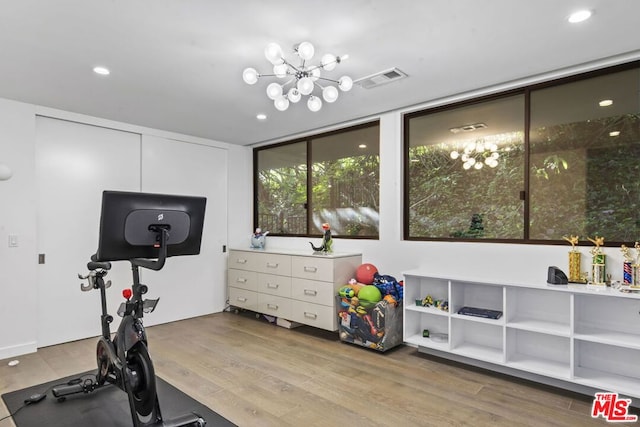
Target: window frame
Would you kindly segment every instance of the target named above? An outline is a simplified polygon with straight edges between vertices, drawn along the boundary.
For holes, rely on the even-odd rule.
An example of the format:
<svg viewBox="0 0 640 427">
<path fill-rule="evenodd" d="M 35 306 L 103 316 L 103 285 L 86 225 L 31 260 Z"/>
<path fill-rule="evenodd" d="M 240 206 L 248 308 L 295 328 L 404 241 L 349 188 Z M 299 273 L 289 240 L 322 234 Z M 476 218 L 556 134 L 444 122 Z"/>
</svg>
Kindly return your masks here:
<svg viewBox="0 0 640 427">
<path fill-rule="evenodd" d="M 538 90 L 551 88 L 589 79 L 635 69 L 640 70 L 640 59 L 630 62 L 598 69 L 515 88 L 499 92 L 467 99 L 403 114 L 402 156 L 403 162 L 403 226 L 403 240 L 408 241 L 472 242 L 477 243 L 501 243 L 551 245 L 567 245 L 566 240 L 560 240 L 530 239 L 530 179 L 531 169 L 530 156 L 531 152 L 530 139 L 531 109 L 531 93 Z M 409 221 L 410 217 L 409 206 L 410 170 L 409 165 L 410 143 L 409 139 L 411 119 L 427 115 L 488 102 L 519 94 L 524 94 L 524 124 L 523 128 L 524 136 L 524 187 L 521 192 L 521 198 L 524 202 L 523 217 L 524 234 L 522 239 L 480 239 L 466 238 L 409 236 L 410 230 Z M 605 246 L 618 246 L 629 242 L 608 241 Z M 583 238 L 580 245 L 586 245 L 591 244 Z"/>
<path fill-rule="evenodd" d="M 253 192 L 254 196 L 253 205 L 253 229 L 259 228 L 259 201 L 257 196 L 259 193 L 259 183 L 258 156 L 260 151 L 271 149 L 293 144 L 306 143 L 306 164 L 307 168 L 306 181 L 306 203 L 303 205 L 306 212 L 306 230 L 305 234 L 279 233 L 270 232 L 269 235 L 280 237 L 321 237 L 322 233 L 311 233 L 313 221 L 313 180 L 312 167 L 313 163 L 312 148 L 313 140 L 327 137 L 371 127 L 376 127 L 380 128 L 380 120 L 377 119 L 344 128 L 337 129 L 290 140 L 261 146 L 253 148 Z M 369 240 L 379 240 L 379 231 L 378 234 L 366 236 L 338 234 L 331 237 L 335 238 L 341 238 Z M 381 149 L 378 145 L 378 157 Z M 381 228 L 378 223 L 378 230 Z"/>
</svg>

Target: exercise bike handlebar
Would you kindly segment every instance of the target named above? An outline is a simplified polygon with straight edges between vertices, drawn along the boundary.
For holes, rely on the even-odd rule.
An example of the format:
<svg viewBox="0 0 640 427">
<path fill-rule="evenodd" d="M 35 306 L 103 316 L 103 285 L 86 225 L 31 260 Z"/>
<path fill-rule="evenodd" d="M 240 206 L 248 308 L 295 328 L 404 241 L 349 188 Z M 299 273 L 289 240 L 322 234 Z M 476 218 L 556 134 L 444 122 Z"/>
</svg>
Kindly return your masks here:
<svg viewBox="0 0 640 427">
<path fill-rule="evenodd" d="M 153 226 L 149 228 L 158 234 L 159 240 L 156 246 L 159 250 L 158 253 L 158 257 L 156 260 L 136 258 L 130 260 L 133 267 L 137 266 L 157 271 L 163 268 L 165 264 L 167 256 L 167 242 L 169 233 L 168 229 L 162 226 Z"/>
</svg>

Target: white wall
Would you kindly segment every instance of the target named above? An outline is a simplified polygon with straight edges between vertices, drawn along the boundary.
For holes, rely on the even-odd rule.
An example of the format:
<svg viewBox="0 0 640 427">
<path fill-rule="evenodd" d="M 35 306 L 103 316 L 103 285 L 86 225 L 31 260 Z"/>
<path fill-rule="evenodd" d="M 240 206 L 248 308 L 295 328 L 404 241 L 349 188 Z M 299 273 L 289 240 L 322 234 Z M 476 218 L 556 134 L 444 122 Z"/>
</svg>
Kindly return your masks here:
<svg viewBox="0 0 640 427">
<path fill-rule="evenodd" d="M 36 309 L 37 305 L 36 268 L 36 228 L 35 159 L 34 149 L 35 133 L 35 108 L 30 105 L 0 99 L 0 162 L 9 166 L 13 171 L 13 177 L 7 181 L 0 181 L 0 359 L 12 355 L 35 351 L 36 345 Z M 8 235 L 18 235 L 18 247 L 8 248 Z"/>
<path fill-rule="evenodd" d="M 252 152 L 249 148 L 126 124 L 7 100 L 0 98 L 0 162 L 8 165 L 15 172 L 9 181 L 0 181 L 0 360 L 36 351 L 38 346 L 37 327 L 38 306 L 37 281 L 37 205 L 38 197 L 35 177 L 38 172 L 35 168 L 36 115 L 41 115 L 176 140 L 226 149 L 230 167 L 228 168 L 229 202 L 222 200 L 210 201 L 208 208 L 229 210 L 229 238 L 238 241 L 251 224 L 251 180 L 246 178 L 251 175 Z M 215 294 L 226 295 L 226 282 L 222 279 L 214 283 L 201 286 L 216 286 Z M 18 235 L 18 247 L 8 248 L 8 235 Z M 211 302 L 211 311 L 222 309 Z M 96 323 L 100 319 L 96 311 Z M 219 223 L 220 228 L 228 225 Z M 59 248 L 64 251 L 64 244 Z M 70 283 L 75 279 L 71 276 Z"/>
</svg>

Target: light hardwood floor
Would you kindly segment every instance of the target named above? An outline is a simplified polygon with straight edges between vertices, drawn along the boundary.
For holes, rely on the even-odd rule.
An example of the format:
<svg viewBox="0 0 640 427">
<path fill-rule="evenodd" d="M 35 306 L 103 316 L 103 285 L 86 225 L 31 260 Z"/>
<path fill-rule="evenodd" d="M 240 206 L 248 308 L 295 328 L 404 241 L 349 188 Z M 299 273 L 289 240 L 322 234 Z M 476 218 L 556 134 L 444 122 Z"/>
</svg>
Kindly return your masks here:
<svg viewBox="0 0 640 427">
<path fill-rule="evenodd" d="M 150 349 L 157 375 L 233 422 L 241 426 L 575 426 L 606 425 L 604 419 L 592 419 L 590 415 L 592 398 L 543 386 L 421 354 L 415 348 L 404 346 L 383 353 L 340 342 L 336 334 L 305 327 L 288 330 L 257 319 L 252 315 L 226 312 L 147 328 Z M 6 360 L 0 361 L 0 394 L 94 369 L 95 338 L 40 349 L 35 353 L 19 357 L 20 365 L 10 368 Z M 5 404 L 0 404 L 0 419 L 8 414 Z M 0 427 L 13 426 L 12 420 L 0 421 Z"/>
</svg>

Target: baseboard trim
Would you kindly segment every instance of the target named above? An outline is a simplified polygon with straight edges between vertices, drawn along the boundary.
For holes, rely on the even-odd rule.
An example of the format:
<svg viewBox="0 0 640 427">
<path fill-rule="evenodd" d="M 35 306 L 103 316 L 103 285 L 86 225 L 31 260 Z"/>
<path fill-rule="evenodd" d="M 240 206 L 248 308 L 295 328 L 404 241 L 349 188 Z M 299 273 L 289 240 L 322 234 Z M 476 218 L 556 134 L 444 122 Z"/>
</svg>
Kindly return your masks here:
<svg viewBox="0 0 640 427">
<path fill-rule="evenodd" d="M 5 359 L 23 355 L 31 353 L 35 353 L 37 350 L 37 344 L 35 340 L 31 342 L 25 343 L 17 345 L 4 347 L 0 347 L 0 359 Z"/>
</svg>

